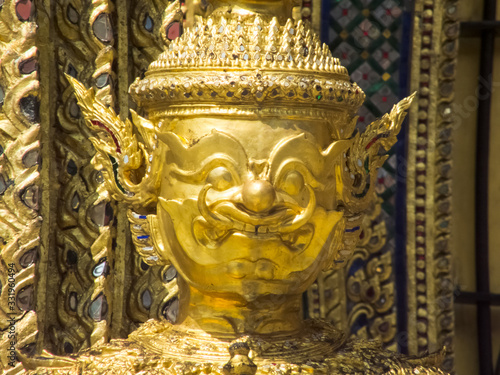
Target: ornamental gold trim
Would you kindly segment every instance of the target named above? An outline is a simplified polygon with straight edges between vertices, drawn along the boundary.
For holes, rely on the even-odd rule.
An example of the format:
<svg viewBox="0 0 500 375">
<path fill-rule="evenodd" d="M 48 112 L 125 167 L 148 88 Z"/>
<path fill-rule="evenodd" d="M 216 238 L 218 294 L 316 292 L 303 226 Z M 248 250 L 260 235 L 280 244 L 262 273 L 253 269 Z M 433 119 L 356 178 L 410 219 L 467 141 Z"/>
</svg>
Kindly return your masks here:
<svg viewBox="0 0 500 375">
<path fill-rule="evenodd" d="M 410 355 L 430 351 L 446 346 L 447 355 L 442 367 L 447 371 L 453 371 L 452 341 L 453 337 L 453 285 L 451 272 L 450 235 L 451 199 L 451 140 L 453 129 L 452 106 L 459 27 L 457 19 L 457 1 L 417 1 L 415 7 L 410 89 L 419 91 L 418 104 L 410 110 L 407 182 L 407 250 L 408 280 L 408 340 Z"/>
<path fill-rule="evenodd" d="M 0 372 L 16 374 L 22 371 L 22 364 L 16 361 L 16 351 L 29 355 L 36 353 L 37 332 L 40 328 L 40 317 L 35 313 L 36 305 L 36 269 L 41 267 L 37 265 L 46 258 L 47 251 L 41 238 L 44 224 L 40 215 L 45 203 L 40 201 L 43 186 L 39 164 L 41 151 L 40 144 L 41 131 L 39 114 L 40 94 L 41 89 L 37 58 L 36 35 L 37 26 L 34 20 L 35 5 L 31 3 L 19 6 L 14 2 L 4 2 L 0 14 L 0 286 Z M 42 285 L 41 291 L 43 296 L 44 289 Z"/>
</svg>

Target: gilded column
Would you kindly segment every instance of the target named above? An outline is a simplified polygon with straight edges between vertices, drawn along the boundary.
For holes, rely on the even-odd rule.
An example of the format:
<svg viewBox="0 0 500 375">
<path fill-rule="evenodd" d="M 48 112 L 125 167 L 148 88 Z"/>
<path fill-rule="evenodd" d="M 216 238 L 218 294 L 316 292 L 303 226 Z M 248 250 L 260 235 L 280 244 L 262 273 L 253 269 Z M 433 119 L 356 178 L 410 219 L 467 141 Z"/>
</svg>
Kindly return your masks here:
<svg viewBox="0 0 500 375">
<path fill-rule="evenodd" d="M 0 4 L 0 282 L 1 288 L 0 303 L 0 370 L 10 375 L 18 372 L 23 368 L 17 361 L 15 349 L 31 355 L 36 351 L 37 316 L 35 312 L 36 302 L 34 297 L 35 285 L 35 270 L 38 264 L 43 267 L 45 248 L 41 245 L 40 236 L 42 223 L 40 213 L 44 203 L 39 200 L 42 184 L 39 165 L 40 157 L 40 83 L 38 71 L 38 50 L 35 45 L 37 27 L 35 21 L 35 4 L 29 0 L 24 2 L 7 2 Z"/>
<path fill-rule="evenodd" d="M 438 349 L 446 345 L 448 355 L 442 367 L 449 372 L 453 367 L 452 345 L 453 327 L 453 285 L 451 271 L 450 235 L 451 195 L 451 139 L 453 128 L 452 103 L 453 99 L 457 44 L 459 25 L 456 18 L 457 10 L 456 1 L 416 1 L 415 10 L 411 75 L 411 89 L 419 92 L 418 105 L 410 109 L 410 121 L 408 155 L 407 196 L 407 254 L 408 276 L 408 338 L 410 355 Z"/>
</svg>

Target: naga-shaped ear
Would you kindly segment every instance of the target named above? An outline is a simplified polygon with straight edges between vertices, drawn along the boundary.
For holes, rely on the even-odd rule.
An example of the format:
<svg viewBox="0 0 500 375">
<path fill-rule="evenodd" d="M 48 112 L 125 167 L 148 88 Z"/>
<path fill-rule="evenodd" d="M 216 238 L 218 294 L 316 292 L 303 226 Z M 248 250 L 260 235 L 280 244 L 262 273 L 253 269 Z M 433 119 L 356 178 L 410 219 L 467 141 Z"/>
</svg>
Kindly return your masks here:
<svg viewBox="0 0 500 375">
<path fill-rule="evenodd" d="M 115 200 L 127 203 L 133 206 L 146 207 L 157 200 L 156 192 L 159 181 L 157 170 L 161 165 L 160 156 L 153 159 L 154 129 L 152 123 L 133 112 L 132 117 L 134 122 L 146 144 L 138 142 L 132 128 L 132 124 L 128 119 L 124 122 L 117 116 L 114 110 L 100 102 L 96 97 L 93 89 L 86 89 L 85 86 L 71 76 L 66 76 L 73 88 L 86 124 L 94 135 L 90 140 L 97 151 L 91 162 L 102 174 L 105 182 L 106 188 Z"/>
<path fill-rule="evenodd" d="M 398 133 L 400 132 L 402 123 L 411 104 L 416 95 L 416 92 L 410 96 L 402 100 L 394 106 L 390 113 L 383 116 L 370 124 L 363 133 L 357 133 L 354 138 L 352 144 L 345 154 L 344 162 L 337 174 L 337 179 L 343 182 L 337 185 L 341 187 L 338 191 L 338 199 L 343 202 L 347 214 L 356 215 L 363 212 L 368 209 L 372 203 L 376 178 L 378 168 L 380 168 L 388 157 L 385 153 L 380 152 L 381 146 L 386 152 L 396 143 Z"/>
</svg>

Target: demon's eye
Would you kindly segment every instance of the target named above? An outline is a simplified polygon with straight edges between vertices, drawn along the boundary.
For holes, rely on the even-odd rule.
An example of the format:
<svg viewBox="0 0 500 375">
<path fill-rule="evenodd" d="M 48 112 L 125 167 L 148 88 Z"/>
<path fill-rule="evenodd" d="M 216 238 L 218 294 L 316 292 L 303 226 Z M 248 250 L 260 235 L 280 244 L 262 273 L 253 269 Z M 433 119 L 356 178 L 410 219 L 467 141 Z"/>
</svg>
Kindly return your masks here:
<svg viewBox="0 0 500 375">
<path fill-rule="evenodd" d="M 227 168 L 223 167 L 217 167 L 210 172 L 207 177 L 206 182 L 212 185 L 215 190 L 220 191 L 226 190 L 232 187 L 234 184 L 233 178 L 231 172 Z"/>
<path fill-rule="evenodd" d="M 280 185 L 280 189 L 292 196 L 298 195 L 302 190 L 304 186 L 304 179 L 301 173 L 297 171 L 291 171 L 286 174 Z"/>
</svg>

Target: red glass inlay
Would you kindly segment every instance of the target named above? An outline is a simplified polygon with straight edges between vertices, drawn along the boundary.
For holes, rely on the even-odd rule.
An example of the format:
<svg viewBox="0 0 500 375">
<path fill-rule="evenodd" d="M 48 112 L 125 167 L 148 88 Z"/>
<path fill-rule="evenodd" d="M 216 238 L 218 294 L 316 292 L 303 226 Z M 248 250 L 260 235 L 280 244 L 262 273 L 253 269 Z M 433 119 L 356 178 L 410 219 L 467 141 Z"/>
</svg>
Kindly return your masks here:
<svg viewBox="0 0 500 375">
<path fill-rule="evenodd" d="M 31 0 L 19 0 L 16 5 L 16 13 L 20 21 L 28 21 L 30 17 L 32 14 L 33 8 L 32 10 L 33 4 Z"/>
<path fill-rule="evenodd" d="M 107 131 L 109 133 L 113 140 L 116 146 L 116 151 L 121 154 L 121 149 L 118 141 L 116 137 L 112 131 L 110 129 L 100 122 L 95 120 L 93 120 L 91 121 L 93 125 L 101 127 Z"/>
<path fill-rule="evenodd" d="M 373 138 L 366 147 L 365 149 L 367 150 L 380 138 L 377 136 Z"/>
</svg>

